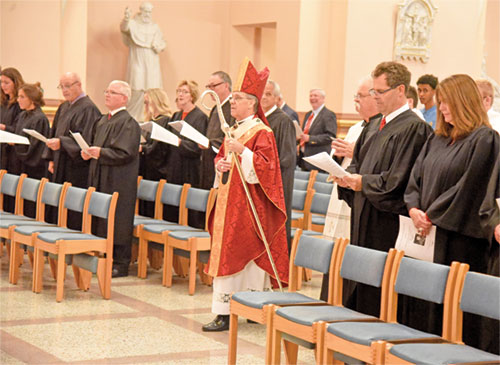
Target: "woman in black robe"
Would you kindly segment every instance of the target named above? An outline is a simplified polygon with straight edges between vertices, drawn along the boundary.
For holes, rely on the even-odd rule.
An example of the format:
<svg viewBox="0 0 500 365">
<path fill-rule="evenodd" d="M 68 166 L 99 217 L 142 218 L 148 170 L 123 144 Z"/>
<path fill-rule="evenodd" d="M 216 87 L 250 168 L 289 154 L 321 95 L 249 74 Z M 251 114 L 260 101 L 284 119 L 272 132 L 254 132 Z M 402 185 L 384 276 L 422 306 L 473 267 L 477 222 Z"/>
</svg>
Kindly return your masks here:
<svg viewBox="0 0 500 365">
<path fill-rule="evenodd" d="M 49 136 L 50 128 L 48 120 L 40 107 L 44 105 L 43 96 L 39 83 L 35 84 L 25 84 L 19 89 L 18 100 L 20 107 L 23 111 L 19 115 L 15 131 L 16 134 L 28 137 L 30 145 L 14 145 L 15 156 L 14 160 L 16 164 L 16 174 L 26 173 L 30 178 L 41 179 L 47 175 L 47 166 L 46 162 L 42 157 L 45 148 L 45 144 L 39 140 L 26 134 L 22 129 L 32 129 L 47 137 Z M 26 201 L 24 214 L 31 217 L 35 217 L 35 205 Z"/>
<path fill-rule="evenodd" d="M 168 145 L 159 141 L 151 139 L 151 133 L 142 131 L 143 136 L 147 141 L 140 145 L 140 175 L 145 179 L 155 181 L 162 179 L 166 179 L 167 173 L 167 166 Z M 168 128 L 168 123 L 172 114 L 169 101 L 168 96 L 164 90 L 157 88 L 146 90 L 144 95 L 145 113 L 145 120 L 154 122 L 164 128 Z M 154 216 L 154 202 L 141 202 L 140 209 L 140 214 L 152 217 Z"/>
<path fill-rule="evenodd" d="M 468 75 L 454 75 L 439 83 L 436 93 L 438 105 L 436 134 L 429 137 L 414 165 L 405 195 L 405 202 L 414 225 L 423 235 L 427 235 L 432 225 L 436 225 L 436 234 L 434 262 L 449 265 L 454 261 L 470 264 L 470 271 L 487 273 L 488 257 L 493 231 L 481 225 L 480 209 L 483 201 L 494 198 L 488 190 L 488 183 L 492 177 L 499 152 L 499 135 L 491 128 L 476 85 Z M 409 324 L 418 328 L 440 334 L 441 326 L 442 308 L 436 309 L 422 303 L 416 303 L 417 310 L 408 309 Z M 463 337 L 465 344 L 480 348 L 479 320 L 477 316 L 464 314 Z"/>
<path fill-rule="evenodd" d="M 0 93 L 0 129 L 9 132 L 14 133 L 18 117 L 21 112 L 20 106 L 17 101 L 19 87 L 20 88 L 24 83 L 22 76 L 18 70 L 14 68 L 6 68 L 0 71 L 0 80 L 1 84 Z M 1 144 L 0 161 L 0 168 L 13 173 L 14 167 L 14 147 L 8 144 Z M 4 199 L 4 210 L 10 212 L 14 212 L 15 199 L 7 196 Z"/>
<path fill-rule="evenodd" d="M 171 127 L 170 131 L 177 135 L 180 143 L 178 147 L 168 145 L 169 150 L 167 160 L 167 182 L 177 184 L 189 183 L 193 187 L 199 187 L 200 181 L 201 155 L 201 150 L 196 143 L 180 135 L 178 131 Z M 204 135 L 206 134 L 208 120 L 207 115 L 200 110 L 195 104 L 199 96 L 198 84 L 193 81 L 184 80 L 179 83 L 176 91 L 177 99 L 177 105 L 181 110 L 175 113 L 172 117 L 171 121 L 183 120 Z M 178 209 L 167 206 L 165 218 L 170 221 L 178 221 Z M 204 227 L 204 224 L 197 214 L 190 212 L 189 219 L 191 225 Z"/>
</svg>

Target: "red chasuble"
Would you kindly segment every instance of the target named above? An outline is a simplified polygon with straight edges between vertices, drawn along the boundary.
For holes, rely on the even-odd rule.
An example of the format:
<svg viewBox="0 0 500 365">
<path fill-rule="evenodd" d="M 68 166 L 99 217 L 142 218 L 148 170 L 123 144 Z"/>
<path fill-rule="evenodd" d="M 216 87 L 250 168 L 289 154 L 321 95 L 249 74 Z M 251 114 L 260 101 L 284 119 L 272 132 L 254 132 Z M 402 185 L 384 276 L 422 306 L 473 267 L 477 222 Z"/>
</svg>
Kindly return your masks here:
<svg viewBox="0 0 500 365">
<path fill-rule="evenodd" d="M 209 229 L 212 239 L 211 254 L 207 271 L 209 275 L 216 277 L 233 275 L 243 270 L 250 261 L 254 260 L 256 264 L 271 276 L 273 285 L 276 285 L 275 276 L 255 220 L 234 160 L 226 182 L 224 184 L 220 178 L 217 202 L 209 217 Z M 255 119 L 244 123 L 234 131 L 234 136 L 242 143 L 253 152 L 253 164 L 259 183 L 255 184 L 247 184 L 267 239 L 282 284 L 288 283 L 289 261 L 285 227 L 286 213 L 278 153 L 272 131 L 259 120 Z M 215 163 L 226 154 L 223 143 L 216 158 Z"/>
</svg>

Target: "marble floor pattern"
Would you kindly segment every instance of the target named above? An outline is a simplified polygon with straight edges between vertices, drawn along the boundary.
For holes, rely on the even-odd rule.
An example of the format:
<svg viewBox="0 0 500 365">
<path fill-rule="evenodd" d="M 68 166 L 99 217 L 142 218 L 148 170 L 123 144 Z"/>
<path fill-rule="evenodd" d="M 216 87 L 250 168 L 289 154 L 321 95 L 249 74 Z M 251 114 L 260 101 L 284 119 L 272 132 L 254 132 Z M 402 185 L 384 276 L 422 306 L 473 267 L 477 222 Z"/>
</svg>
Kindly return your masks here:
<svg viewBox="0 0 500 365">
<path fill-rule="evenodd" d="M 21 267 L 18 285 L 11 285 L 8 281 L 9 260 L 4 249 L 0 262 L 0 364 L 190 364 L 225 364 L 227 360 L 228 333 L 206 333 L 201 331 L 201 325 L 213 319 L 211 311 L 211 287 L 201 284 L 198 279 L 195 295 L 189 297 L 187 278 L 175 277 L 171 289 L 161 286 L 161 271 L 148 270 L 148 279 L 136 278 L 137 266 L 131 264 L 129 277 L 112 280 L 112 295 L 110 300 L 104 300 L 100 295 L 95 276 L 89 292 L 83 292 L 76 287 L 71 271 L 68 267 L 63 300 L 60 304 L 55 301 L 56 286 L 47 264 L 44 273 L 43 293 L 35 294 L 31 291 L 32 271 L 26 256 Z M 238 364 L 263 364 L 265 351 L 265 327 L 257 324 L 249 324 L 240 317 L 238 339 Z M 311 281 L 304 284 L 301 292 L 314 297 L 319 297 L 321 278 L 320 274 L 314 274 Z M 311 350 L 300 349 L 299 354 L 299 364 L 314 364 L 314 355 Z"/>
</svg>

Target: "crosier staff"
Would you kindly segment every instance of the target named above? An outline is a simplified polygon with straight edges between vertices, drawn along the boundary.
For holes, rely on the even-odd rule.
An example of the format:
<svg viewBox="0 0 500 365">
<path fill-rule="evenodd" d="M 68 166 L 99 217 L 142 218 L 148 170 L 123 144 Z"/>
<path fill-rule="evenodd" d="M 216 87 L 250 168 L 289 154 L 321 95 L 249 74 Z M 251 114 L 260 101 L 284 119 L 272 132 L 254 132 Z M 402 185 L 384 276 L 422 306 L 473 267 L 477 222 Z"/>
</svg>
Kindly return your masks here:
<svg viewBox="0 0 500 365">
<path fill-rule="evenodd" d="M 249 203 L 260 234 L 262 238 L 265 248 L 280 290 L 280 291 L 284 291 L 270 250 L 269 244 L 267 240 L 262 226 L 256 209 L 245 179 L 243 173 L 239 159 L 235 155 L 235 164 L 244 188 L 245 193 Z M 229 126 L 226 121 L 223 114 L 220 100 L 217 94 L 212 90 L 205 90 L 201 96 L 201 102 L 204 107 L 203 100 L 206 95 L 211 94 L 216 102 L 216 107 L 221 125 L 221 129 L 227 138 L 233 138 Z M 232 156 L 235 152 L 230 153 L 227 157 L 227 161 L 231 163 Z"/>
</svg>

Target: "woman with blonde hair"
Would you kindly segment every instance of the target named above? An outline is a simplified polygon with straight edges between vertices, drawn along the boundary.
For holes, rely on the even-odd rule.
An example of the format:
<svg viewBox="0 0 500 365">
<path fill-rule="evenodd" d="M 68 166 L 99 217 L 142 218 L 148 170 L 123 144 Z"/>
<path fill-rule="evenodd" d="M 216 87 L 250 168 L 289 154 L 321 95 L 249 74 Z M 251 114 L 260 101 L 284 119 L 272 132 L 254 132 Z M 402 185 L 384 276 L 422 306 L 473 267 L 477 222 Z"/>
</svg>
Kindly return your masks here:
<svg viewBox="0 0 500 365">
<path fill-rule="evenodd" d="M 427 235 L 432 225 L 436 225 L 436 236 L 434 252 L 434 262 L 449 265 L 454 261 L 470 264 L 470 271 L 486 272 L 490 242 L 493 236 L 494 226 L 485 228 L 481 223 L 480 210 L 483 201 L 496 198 L 487 189 L 488 184 L 494 173 L 499 153 L 500 136 L 490 126 L 480 93 L 473 79 L 467 75 L 458 74 L 448 77 L 438 85 L 436 93 L 438 110 L 435 134 L 429 137 L 414 165 L 404 197 L 410 216 L 417 230 L 423 235 Z M 478 322 L 464 315 L 464 340 L 468 345 L 479 347 Z M 425 329 L 436 333 L 441 329 L 438 314 Z M 425 322 L 422 317 L 414 318 L 415 323 Z"/>
<path fill-rule="evenodd" d="M 167 162 L 168 167 L 167 172 L 167 181 L 171 183 L 180 184 L 188 183 L 195 187 L 199 187 L 200 181 L 201 157 L 201 150 L 196 143 L 182 136 L 174 129 L 170 128 L 171 131 L 179 137 L 179 147 L 169 145 L 169 150 Z M 177 105 L 181 110 L 175 113 L 170 120 L 174 121 L 183 120 L 204 135 L 206 134 L 208 119 L 207 115 L 200 110 L 195 104 L 199 96 L 199 90 L 198 85 L 195 81 L 189 80 L 183 80 L 177 85 L 176 94 Z M 168 220 L 177 219 L 176 209 L 169 209 L 169 211 L 174 213 L 169 214 Z M 195 221 L 191 223 L 198 225 Z M 194 217 L 192 213 L 189 217 Z M 196 218 L 191 218 L 191 220 L 196 220 Z"/>
<path fill-rule="evenodd" d="M 146 143 L 141 144 L 140 149 L 141 158 L 140 165 L 140 173 L 145 179 L 157 181 L 166 178 L 167 170 L 167 166 L 166 162 L 168 149 L 166 144 L 150 139 L 150 133 L 144 133 Z M 169 99 L 167 94 L 164 90 L 157 88 L 145 90 L 144 100 L 145 108 L 145 120 L 154 122 L 162 127 L 167 128 L 172 114 Z"/>
</svg>

